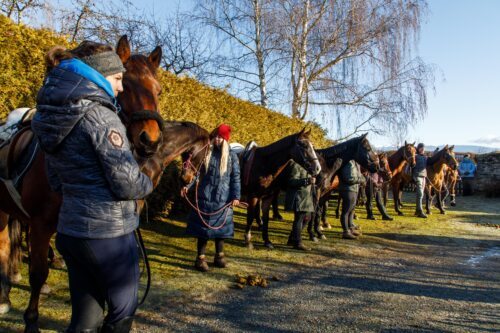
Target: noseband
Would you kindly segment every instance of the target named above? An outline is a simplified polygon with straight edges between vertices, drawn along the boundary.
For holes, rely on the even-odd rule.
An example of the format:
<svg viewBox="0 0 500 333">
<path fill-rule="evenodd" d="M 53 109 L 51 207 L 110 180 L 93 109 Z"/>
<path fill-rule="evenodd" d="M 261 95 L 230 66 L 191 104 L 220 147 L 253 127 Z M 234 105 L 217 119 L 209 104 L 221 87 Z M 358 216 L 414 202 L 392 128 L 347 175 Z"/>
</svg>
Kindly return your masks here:
<svg viewBox="0 0 500 333">
<path fill-rule="evenodd" d="M 164 128 L 164 121 L 159 112 L 151 110 L 144 110 L 133 112 L 130 116 L 126 114 L 122 109 L 118 114 L 124 124 L 127 128 L 134 123 L 142 121 L 152 120 L 156 121 L 161 132 L 163 132 Z"/>
</svg>

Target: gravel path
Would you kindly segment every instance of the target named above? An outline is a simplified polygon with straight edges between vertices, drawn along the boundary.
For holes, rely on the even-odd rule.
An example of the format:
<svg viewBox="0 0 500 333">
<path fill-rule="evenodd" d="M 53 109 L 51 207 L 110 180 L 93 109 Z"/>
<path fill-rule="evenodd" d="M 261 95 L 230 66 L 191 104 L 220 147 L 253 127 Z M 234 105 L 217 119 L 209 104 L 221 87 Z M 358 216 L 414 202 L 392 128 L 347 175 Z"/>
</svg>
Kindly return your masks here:
<svg viewBox="0 0 500 333">
<path fill-rule="evenodd" d="M 162 332 L 380 332 L 500 332 L 500 230 L 493 227 L 479 227 L 462 221 L 458 217 L 449 223 L 455 223 L 459 235 L 442 236 L 384 233 L 365 235 L 362 242 L 343 242 L 345 251 L 321 262 L 310 263 L 306 266 L 283 267 L 282 280 L 271 284 L 269 288 L 249 287 L 242 290 L 231 289 L 215 295 L 198 296 L 188 300 L 182 295 L 177 299 L 170 296 L 158 303 L 154 315 L 139 315 L 135 331 Z M 497 224 L 500 219 L 497 210 L 498 201 L 494 201 L 492 216 Z M 469 232 L 474 237 L 459 236 Z"/>
</svg>

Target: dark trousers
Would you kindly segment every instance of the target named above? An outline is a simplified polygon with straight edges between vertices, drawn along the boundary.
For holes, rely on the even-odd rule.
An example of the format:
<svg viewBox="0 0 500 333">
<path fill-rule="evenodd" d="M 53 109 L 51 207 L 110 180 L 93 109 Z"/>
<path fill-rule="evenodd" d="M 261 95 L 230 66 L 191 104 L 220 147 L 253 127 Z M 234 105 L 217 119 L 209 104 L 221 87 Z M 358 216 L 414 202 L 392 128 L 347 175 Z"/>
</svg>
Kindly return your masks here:
<svg viewBox="0 0 500 333">
<path fill-rule="evenodd" d="M 312 218 L 312 213 L 310 212 L 295 211 L 294 214 L 294 221 L 292 226 L 292 230 L 290 236 L 290 241 L 295 244 L 298 244 L 302 243 L 301 233 L 304 228 Z"/>
<path fill-rule="evenodd" d="M 342 209 L 340 217 L 341 226 L 345 232 L 354 226 L 353 221 L 358 193 L 350 191 L 340 191 L 340 196 L 342 200 Z"/>
<path fill-rule="evenodd" d="M 208 243 L 208 239 L 204 238 L 198 238 L 197 245 L 197 250 L 198 256 L 207 254 L 206 253 L 206 248 Z M 224 239 L 220 238 L 216 238 L 215 241 L 215 249 L 217 254 L 222 253 L 224 250 Z"/>
<path fill-rule="evenodd" d="M 77 332 L 100 327 L 103 323 L 114 324 L 127 317 L 133 316 L 136 310 L 138 302 L 138 285 L 139 281 L 138 248 L 134 233 L 130 233 L 123 236 L 107 239 L 81 239 L 57 233 L 56 246 L 66 262 L 68 272 L 72 309 L 71 323 L 67 330 Z M 105 305 L 107 303 L 108 313 L 104 319 L 103 316 Z"/>
<path fill-rule="evenodd" d="M 370 181 L 369 181 L 366 187 L 366 208 L 368 217 L 372 217 L 373 215 L 373 205 L 372 207 L 373 196 L 375 196 L 375 199 L 377 207 L 379 211 L 383 217 L 388 217 L 388 215 L 385 207 L 383 203 L 383 197 L 382 190 L 380 187 L 376 186 Z"/>
</svg>

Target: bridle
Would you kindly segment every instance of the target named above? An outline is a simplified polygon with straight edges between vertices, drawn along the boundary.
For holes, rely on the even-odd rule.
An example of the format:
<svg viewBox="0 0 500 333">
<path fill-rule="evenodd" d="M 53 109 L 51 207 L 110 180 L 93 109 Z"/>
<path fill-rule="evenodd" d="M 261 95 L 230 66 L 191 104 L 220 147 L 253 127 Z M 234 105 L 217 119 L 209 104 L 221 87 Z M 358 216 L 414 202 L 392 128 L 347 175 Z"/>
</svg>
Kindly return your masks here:
<svg viewBox="0 0 500 333">
<path fill-rule="evenodd" d="M 296 146 L 295 147 L 298 151 L 300 155 L 300 157 L 304 163 L 305 165 L 306 163 L 309 172 L 312 172 L 312 166 L 315 161 L 318 161 L 319 164 L 319 160 L 316 155 L 316 157 L 307 157 L 303 151 L 303 150 Z M 297 139 L 297 142 L 301 141 L 301 139 Z M 310 145 L 311 147 L 313 146 L 311 145 Z"/>
<path fill-rule="evenodd" d="M 205 149 L 210 146 L 210 142 L 207 138 L 207 143 L 201 148 L 194 152 L 189 153 L 189 155 L 185 162 L 183 164 L 182 171 L 184 172 L 190 169 L 190 170 L 194 171 L 195 175 L 195 179 L 196 178 L 198 177 L 202 167 L 203 163 L 201 163 L 197 168 L 192 162 L 192 158 L 198 155 L 201 151 L 205 150 L 203 161 L 205 160 L 208 154 L 208 149 Z"/>
<path fill-rule="evenodd" d="M 140 111 L 132 112 L 130 116 L 128 115 L 121 109 L 118 114 L 123 123 L 127 129 L 134 123 L 143 121 L 152 120 L 156 121 L 161 132 L 163 132 L 164 128 L 164 121 L 159 112 L 145 109 Z"/>
</svg>

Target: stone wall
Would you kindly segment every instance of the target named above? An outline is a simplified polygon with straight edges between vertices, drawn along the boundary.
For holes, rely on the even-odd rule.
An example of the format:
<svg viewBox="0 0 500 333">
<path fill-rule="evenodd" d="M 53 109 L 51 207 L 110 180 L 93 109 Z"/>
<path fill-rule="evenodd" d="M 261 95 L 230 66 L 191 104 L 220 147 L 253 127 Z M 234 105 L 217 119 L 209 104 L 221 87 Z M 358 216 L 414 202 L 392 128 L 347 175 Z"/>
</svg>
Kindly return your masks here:
<svg viewBox="0 0 500 333">
<path fill-rule="evenodd" d="M 500 152 L 493 153 L 476 155 L 477 167 L 475 190 L 483 192 L 490 196 L 500 196 Z"/>
</svg>

